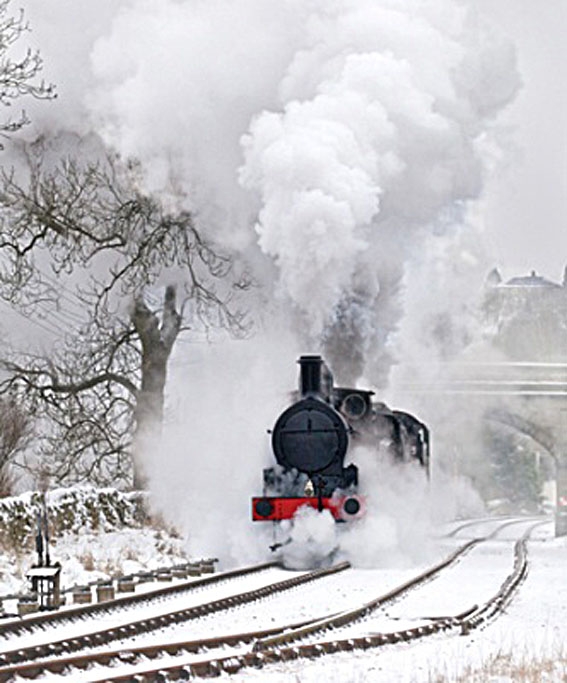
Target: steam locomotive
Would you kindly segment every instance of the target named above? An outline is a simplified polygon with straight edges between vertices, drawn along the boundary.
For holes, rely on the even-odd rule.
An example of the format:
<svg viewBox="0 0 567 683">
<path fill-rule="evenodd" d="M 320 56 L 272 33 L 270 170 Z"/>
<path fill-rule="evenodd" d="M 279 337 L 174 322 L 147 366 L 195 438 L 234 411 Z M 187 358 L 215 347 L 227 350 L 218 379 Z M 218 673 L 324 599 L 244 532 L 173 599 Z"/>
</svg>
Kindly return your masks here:
<svg viewBox="0 0 567 683">
<path fill-rule="evenodd" d="M 294 393 L 293 403 L 279 416 L 272 431 L 272 447 L 277 465 L 264 470 L 264 496 L 252 498 L 252 520 L 257 521 L 275 521 L 291 519 L 300 507 L 309 506 L 320 511 L 329 510 L 336 521 L 349 522 L 364 515 L 364 500 L 358 493 L 359 472 L 355 464 L 344 465 L 350 445 L 360 444 L 372 448 L 377 457 L 385 457 L 395 463 L 417 462 L 428 474 L 429 464 L 429 429 L 410 413 L 390 409 L 385 404 L 372 401 L 373 391 L 350 388 L 335 387 L 332 374 L 320 356 L 306 355 L 299 358 L 300 372 L 299 391 Z"/>
</svg>

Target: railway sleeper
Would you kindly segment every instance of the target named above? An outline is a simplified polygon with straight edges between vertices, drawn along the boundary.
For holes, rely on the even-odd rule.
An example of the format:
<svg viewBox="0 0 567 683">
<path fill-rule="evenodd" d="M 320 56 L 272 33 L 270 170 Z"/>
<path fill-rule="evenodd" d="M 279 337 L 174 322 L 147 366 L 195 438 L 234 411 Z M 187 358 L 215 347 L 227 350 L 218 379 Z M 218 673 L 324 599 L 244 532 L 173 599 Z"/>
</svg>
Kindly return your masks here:
<svg viewBox="0 0 567 683">
<path fill-rule="evenodd" d="M 320 656 L 326 653 L 325 646 L 324 644 L 315 644 L 311 645 L 307 645 L 303 646 L 303 650 L 307 656 L 315 658 Z"/>
<path fill-rule="evenodd" d="M 50 647 L 47 645 L 41 645 L 36 647 L 35 651 L 39 656 L 40 657 L 44 658 L 48 657 L 51 653 Z"/>
<path fill-rule="evenodd" d="M 236 657 L 236 656 L 223 661 L 222 664 L 223 671 L 229 674 L 233 674 L 236 673 L 242 669 L 244 665 L 243 657 Z"/>
<path fill-rule="evenodd" d="M 480 609 L 468 610 L 465 614 L 445 618 L 437 622 L 408 630 L 386 634 L 377 634 L 360 638 L 305 645 L 279 650 L 267 650 L 252 653 L 244 657 L 244 665 L 251 666 L 259 666 L 276 661 L 284 661 L 301 657 L 315 658 L 324 654 L 353 649 L 366 649 L 386 644 L 417 639 L 436 632 L 460 626 L 462 634 L 466 634 L 473 628 L 477 627 L 488 619 L 502 611 L 505 605 L 527 571 L 527 563 L 524 555 L 521 562 L 515 564 L 512 574 L 507 578 L 497 595 Z M 197 668 L 192 666 L 192 674 L 200 675 Z"/>
<path fill-rule="evenodd" d="M 281 661 L 280 651 L 268 651 L 264 653 L 252 653 L 252 655 L 256 661 L 262 664 L 266 664 L 273 663 Z"/>
<path fill-rule="evenodd" d="M 34 679 L 40 676 L 43 672 L 41 666 L 37 666 L 39 667 L 35 667 L 27 669 L 25 673 L 25 677 L 27 678 Z M 12 674 L 5 679 L 6 680 L 12 680 Z"/>
<path fill-rule="evenodd" d="M 286 648 L 280 651 L 280 654 L 282 661 L 293 661 L 299 659 L 301 655 L 298 647 L 292 647 L 290 648 Z M 265 657 L 264 653 L 258 653 L 257 656 L 260 661 L 264 661 Z"/>
<path fill-rule="evenodd" d="M 220 675 L 218 664 L 215 659 L 212 661 L 207 661 L 195 663 L 191 665 L 191 670 L 192 674 L 196 677 L 212 677 L 216 675 Z"/>
<path fill-rule="evenodd" d="M 336 652 L 349 652 L 354 649 L 354 644 L 352 640 L 346 640 L 342 642 L 335 640 L 331 643 L 329 643 L 329 653 Z"/>
</svg>

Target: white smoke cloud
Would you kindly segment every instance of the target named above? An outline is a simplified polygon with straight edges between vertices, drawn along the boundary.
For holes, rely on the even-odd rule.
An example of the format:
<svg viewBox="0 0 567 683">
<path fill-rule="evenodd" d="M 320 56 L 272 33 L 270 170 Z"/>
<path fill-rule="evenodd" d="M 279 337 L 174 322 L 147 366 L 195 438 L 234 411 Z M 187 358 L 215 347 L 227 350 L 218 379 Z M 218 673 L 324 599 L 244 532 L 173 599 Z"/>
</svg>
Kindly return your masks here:
<svg viewBox="0 0 567 683">
<path fill-rule="evenodd" d="M 456 206 L 479 195 L 484 162 L 476 144 L 479 136 L 487 134 L 488 119 L 511 98 L 518 84 L 511 51 L 506 46 L 495 48 L 478 23 L 472 20 L 465 7 L 443 2 L 344 2 L 327 5 L 313 3 L 305 44 L 290 65 L 279 89 L 283 104 L 279 112 L 264 112 L 256 117 L 243 141 L 246 162 L 241 171 L 243 186 L 257 190 L 262 200 L 257 227 L 260 247 L 276 261 L 280 271 L 279 285 L 303 312 L 314 338 L 336 323 L 337 308 L 355 294 L 364 301 L 366 309 L 375 310 L 381 287 L 390 273 L 380 274 L 380 254 L 387 254 L 388 269 L 400 277 L 408 261 L 418 251 L 428 232 L 441 229 L 449 211 L 456 217 Z M 349 319 L 363 348 L 370 349 L 379 334 L 375 324 L 369 329 L 367 317 Z M 359 274 L 372 272 L 373 263 L 376 276 L 362 280 Z M 381 318 L 382 329 L 392 323 Z"/>
<path fill-rule="evenodd" d="M 69 127 L 82 133 L 92 129 L 125 156 L 134 156 L 143 163 L 146 187 L 178 206 L 193 210 L 203 232 L 247 254 L 268 293 L 273 286 L 286 313 L 294 311 L 294 336 L 260 333 L 246 352 L 227 351 L 220 364 L 208 353 L 201 369 L 172 367 L 169 399 L 179 396 L 177 423 L 164 438 L 165 455 L 149 464 L 155 494 L 192 533 L 191 548 L 238 561 L 245 558 L 259 531 L 227 525 L 227 520 L 246 520 L 249 493 L 258 491 L 266 445 L 259 436 L 278 414 L 277 400 L 290 388 L 291 367 L 303 340 L 316 352 L 324 345 L 339 376 L 354 381 L 364 373 L 370 385 L 385 384 L 392 359 L 393 333 L 404 314 L 403 290 L 413 323 L 403 326 L 396 343 L 398 356 L 419 359 L 422 327 L 440 312 L 463 320 L 458 305 L 443 306 L 448 293 L 439 280 L 439 270 L 469 284 L 471 270 L 446 267 L 452 258 L 465 267 L 473 250 L 454 248 L 466 230 L 472 243 L 480 236 L 468 210 L 481 193 L 488 168 L 485 149 L 497 146 L 496 116 L 513 96 L 519 84 L 512 47 L 489 33 L 474 12 L 474 1 L 429 0 L 128 0 L 93 3 L 65 0 L 54 9 L 39 0 L 27 0 L 39 45 L 46 45 L 46 78 L 60 82 L 60 100 L 45 114 L 38 109 L 35 131 Z M 69 30 L 69 39 L 57 43 L 50 19 Z M 477 259 L 472 270 L 479 273 L 483 264 Z M 219 509 L 210 506 L 218 493 Z M 403 532 L 391 526 L 393 538 Z"/>
<path fill-rule="evenodd" d="M 187 535 L 189 552 L 196 556 L 210 554 L 220 558 L 224 566 L 252 562 L 269 556 L 268 546 L 273 542 L 271 524 L 253 523 L 251 519 L 251 496 L 262 495 L 263 468 L 273 465 L 268 429 L 273 427 L 276 417 L 286 406 L 295 378 L 295 360 L 299 352 L 291 335 L 282 327 L 274 327 L 271 331 L 246 341 L 217 340 L 213 343 L 178 343 L 171 362 L 166 421 L 159 449 L 147 454 L 145 465 L 156 504 Z"/>
<path fill-rule="evenodd" d="M 46 66 L 61 76 L 62 98 L 55 108 L 61 125 L 84 129 L 89 125 L 124 156 L 135 156 L 143 162 L 147 187 L 173 203 L 195 211 L 202 229 L 228 245 L 248 251 L 268 286 L 274 284 L 282 302 L 288 301 L 301 312 L 300 332 L 315 344 L 348 337 L 360 357 L 357 367 L 344 373 L 355 378 L 378 360 L 386 367 L 385 345 L 401 314 L 398 285 L 413 257 L 421 251 L 427 234 L 442 232 L 450 214 L 481 192 L 488 138 L 493 138 L 492 119 L 512 97 L 518 84 L 512 47 L 487 31 L 470 3 L 445 0 L 353 0 L 267 1 L 127 0 L 104 4 L 94 15 L 85 4 L 64 2 L 58 5 L 57 18 L 70 32 L 65 51 L 57 50 L 47 30 L 46 4 L 28 0 L 30 21 L 37 21 L 37 41 L 47 43 Z M 255 253 L 259 248 L 277 270 L 266 268 Z"/>
<path fill-rule="evenodd" d="M 171 195 L 173 201 L 195 211 L 211 233 L 221 236 L 225 242 L 249 242 L 248 217 L 255 204 L 237 187 L 236 170 L 242 158 L 238 141 L 255 113 L 275 103 L 279 79 L 294 50 L 294 35 L 301 29 L 289 3 L 267 3 L 260 0 L 246 0 L 236 3 L 225 0 L 174 2 L 170 0 L 139 0 L 117 16 L 108 35 L 97 40 L 92 53 L 92 64 L 96 87 L 88 93 L 87 101 L 97 127 L 108 142 L 126 156 L 135 156 L 145 164 L 147 188 Z"/>
<path fill-rule="evenodd" d="M 91 53 L 96 40 L 108 32 L 117 13 L 129 4 L 129 0 L 98 0 L 96 4 L 83 0 L 59 0 L 53 3 L 47 3 L 42 0 L 25 0 L 20 3 L 11 3 L 10 11 L 16 11 L 21 5 L 31 31 L 21 37 L 33 50 L 39 50 L 43 61 L 42 78 L 56 85 L 57 99 L 51 102 L 28 100 L 24 104 L 32 123 L 31 127 L 24 129 L 23 134 L 33 139 L 39 134 L 56 134 L 61 132 L 90 133 L 93 129 L 91 116 L 85 105 L 85 98 L 94 86 L 94 82 L 91 64 Z"/>
</svg>

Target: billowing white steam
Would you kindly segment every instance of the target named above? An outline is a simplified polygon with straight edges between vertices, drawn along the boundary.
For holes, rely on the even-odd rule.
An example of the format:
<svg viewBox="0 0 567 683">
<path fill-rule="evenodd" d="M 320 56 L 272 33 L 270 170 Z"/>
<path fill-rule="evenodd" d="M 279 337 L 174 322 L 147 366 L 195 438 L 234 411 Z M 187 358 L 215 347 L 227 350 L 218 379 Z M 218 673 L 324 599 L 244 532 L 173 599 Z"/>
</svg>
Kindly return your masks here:
<svg viewBox="0 0 567 683">
<path fill-rule="evenodd" d="M 138 157 L 145 168 L 147 188 L 194 212 L 203 231 L 249 256 L 265 288 L 274 287 L 282 303 L 296 311 L 297 335 L 312 342 L 304 351 L 324 350 L 341 382 L 354 381 L 364 373 L 372 384 L 380 383 L 389 372 L 391 335 L 402 315 L 402 284 L 419 296 L 419 312 L 441 308 L 443 296 L 423 296 L 439 262 L 419 252 L 430 248 L 440 254 L 436 240 L 453 241 L 467 214 L 467 202 L 481 193 L 486 150 L 494 141 L 493 117 L 512 97 L 518 85 L 513 50 L 490 35 L 475 14 L 474 0 L 134 0 L 105 0 L 101 17 L 86 31 L 89 15 L 100 14 L 98 2 L 60 0 L 61 24 L 70 27 L 81 18 L 85 31 L 73 27 L 74 43 L 60 41 L 46 50 L 46 77 L 60 82 L 61 99 L 51 109 L 57 116 L 33 112 L 37 128 L 92 128 L 123 155 Z M 263 452 L 258 440 L 279 410 L 272 381 L 290 389 L 295 375 L 292 360 L 297 350 L 280 352 L 271 336 L 257 343 L 258 355 L 229 353 L 224 364 L 209 366 L 214 357 L 199 356 L 207 371 L 195 382 L 195 369 L 172 368 L 170 389 L 185 400 L 177 406 L 188 422 L 164 441 L 164 452 L 149 466 L 160 501 L 167 498 L 172 509 L 186 510 L 196 553 L 206 550 L 197 542 L 208 538 L 208 551 L 241 560 L 249 555 L 247 542 L 257 530 L 236 534 L 227 521 L 247 519 L 249 494 L 260 491 Z M 31 21 L 43 15 L 50 32 L 37 30 L 38 46 L 53 33 L 44 1 L 28 0 Z M 81 72 L 70 89 L 64 80 L 75 63 Z M 414 324 L 411 335 L 414 343 L 421 332 Z M 411 270 L 417 256 L 421 267 Z"/>
<path fill-rule="evenodd" d="M 87 28 L 88 4 L 61 2 L 61 22 L 85 22 L 80 38 L 57 54 L 50 32 L 38 30 L 38 40 L 47 42 L 46 67 L 50 79 L 61 75 L 61 100 L 53 109 L 60 126 L 77 126 L 80 92 L 93 128 L 125 156 L 135 156 L 144 163 L 147 187 L 196 212 L 202 229 L 253 257 L 265 285 L 272 286 L 273 275 L 252 252 L 259 247 L 276 265 L 276 290 L 300 312 L 300 332 L 315 346 L 322 344 L 336 366 L 345 346 L 352 349 L 353 367 L 337 368 L 344 381 L 354 380 L 366 370 L 373 376 L 379 360 L 386 375 L 390 359 L 384 349 L 401 315 L 400 286 L 411 259 L 423 249 L 425 235 L 438 234 L 463 221 L 465 202 L 480 193 L 494 116 L 512 97 L 518 84 L 512 48 L 491 36 L 476 15 L 473 2 L 446 0 L 217 0 L 134 0 L 106 3 Z M 45 18 L 44 3 L 29 0 L 31 20 Z M 69 88 L 69 64 L 76 65 L 81 74 Z M 41 126 L 42 109 L 33 115 Z M 53 128 L 54 117 L 44 119 Z"/>
<path fill-rule="evenodd" d="M 280 86 L 281 110 L 257 115 L 243 141 L 246 162 L 240 172 L 243 185 L 258 191 L 263 201 L 256 226 L 261 248 L 275 259 L 280 271 L 279 285 L 303 312 L 313 337 L 318 338 L 326 330 L 331 349 L 336 338 L 347 334 L 365 354 L 394 322 L 386 311 L 390 281 L 401 278 L 406 262 L 420 250 L 427 232 L 440 231 L 462 219 L 462 203 L 479 195 L 483 165 L 478 143 L 487 130 L 487 119 L 513 95 L 517 83 L 511 51 L 505 47 L 494 48 L 463 6 L 445 2 L 346 2 L 313 3 L 303 48 L 295 55 Z M 356 304 L 360 314 L 347 318 L 340 313 Z M 355 376 L 364 370 L 364 361 Z"/>
</svg>

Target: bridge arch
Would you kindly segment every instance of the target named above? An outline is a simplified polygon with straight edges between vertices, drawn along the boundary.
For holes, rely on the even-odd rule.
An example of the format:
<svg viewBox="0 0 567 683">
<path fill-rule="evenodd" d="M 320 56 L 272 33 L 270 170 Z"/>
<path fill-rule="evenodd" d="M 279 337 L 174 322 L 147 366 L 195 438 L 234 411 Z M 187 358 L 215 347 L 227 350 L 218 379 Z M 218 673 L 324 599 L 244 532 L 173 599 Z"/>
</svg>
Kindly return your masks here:
<svg viewBox="0 0 567 683">
<path fill-rule="evenodd" d="M 533 441 L 546 450 L 548 454 L 552 457 L 556 465 L 560 459 L 560 455 L 555 438 L 550 430 L 516 413 L 503 409 L 496 409 L 487 413 L 484 418 L 509 427 L 526 436 L 530 437 Z"/>
</svg>

